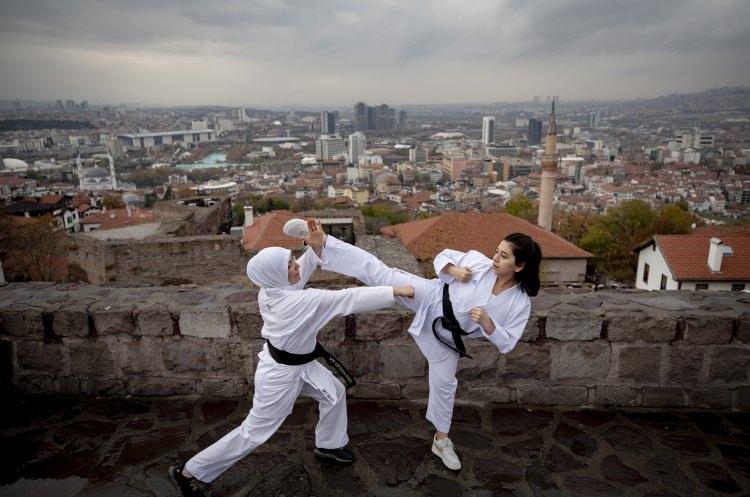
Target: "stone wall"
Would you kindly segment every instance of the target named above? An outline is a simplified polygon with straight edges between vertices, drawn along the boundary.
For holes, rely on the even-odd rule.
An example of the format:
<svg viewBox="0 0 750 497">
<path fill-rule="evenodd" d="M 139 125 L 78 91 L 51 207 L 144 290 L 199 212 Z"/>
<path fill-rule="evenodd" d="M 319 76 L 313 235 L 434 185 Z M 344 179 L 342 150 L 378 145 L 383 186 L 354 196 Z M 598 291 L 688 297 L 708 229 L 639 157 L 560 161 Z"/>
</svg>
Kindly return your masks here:
<svg viewBox="0 0 750 497">
<path fill-rule="evenodd" d="M 577 406 L 616 406 L 727 408 L 750 409 L 750 299 L 745 294 L 694 292 L 640 292 L 554 293 L 549 291 L 533 300 L 533 313 L 520 344 L 508 355 L 500 355 L 488 341 L 467 341 L 473 360 L 460 360 L 458 399 L 523 404 L 555 404 Z M 255 289 L 250 286 L 137 288 L 121 286 L 29 284 L 11 284 L 0 290 L 0 348 L 3 382 L 25 392 L 112 395 L 250 395 L 258 353 L 262 345 Z M 426 363 L 406 331 L 411 319 L 409 311 L 391 309 L 335 319 L 320 333 L 321 340 L 355 375 L 360 383 L 349 392 L 359 398 L 422 399 L 427 397 Z"/>
<path fill-rule="evenodd" d="M 70 274 L 76 279 L 92 283 L 120 282 L 143 285 L 196 284 L 209 284 L 227 281 L 237 275 L 244 276 L 246 263 L 250 256 L 241 246 L 240 239 L 226 235 L 194 236 L 151 238 L 140 240 L 120 240 L 104 241 L 81 235 L 76 237 L 77 249 L 70 254 Z"/>
</svg>

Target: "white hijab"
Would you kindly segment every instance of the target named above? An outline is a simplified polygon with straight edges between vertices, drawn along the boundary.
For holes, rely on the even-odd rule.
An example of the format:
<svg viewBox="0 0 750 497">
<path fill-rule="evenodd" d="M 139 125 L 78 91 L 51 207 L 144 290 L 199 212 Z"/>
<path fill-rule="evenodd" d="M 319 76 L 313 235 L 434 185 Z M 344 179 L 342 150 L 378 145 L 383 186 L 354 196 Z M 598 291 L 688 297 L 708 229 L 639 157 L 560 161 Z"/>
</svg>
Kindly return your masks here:
<svg viewBox="0 0 750 497">
<path fill-rule="evenodd" d="M 288 264 L 292 252 L 288 249 L 277 247 L 270 247 L 263 249 L 248 261 L 246 273 L 249 278 L 256 286 L 260 287 L 258 298 L 259 307 L 264 323 L 262 335 L 267 338 L 279 337 L 292 333 L 305 326 L 305 318 L 313 314 L 318 303 L 313 293 L 309 291 L 302 291 L 302 284 L 290 284 L 288 278 Z"/>
</svg>

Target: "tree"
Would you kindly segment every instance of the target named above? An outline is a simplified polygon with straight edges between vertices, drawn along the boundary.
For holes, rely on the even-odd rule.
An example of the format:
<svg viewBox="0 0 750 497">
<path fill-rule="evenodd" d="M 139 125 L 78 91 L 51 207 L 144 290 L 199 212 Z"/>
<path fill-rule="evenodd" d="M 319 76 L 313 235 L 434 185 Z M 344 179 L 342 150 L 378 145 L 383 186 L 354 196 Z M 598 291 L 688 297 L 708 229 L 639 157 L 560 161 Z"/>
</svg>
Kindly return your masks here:
<svg viewBox="0 0 750 497">
<path fill-rule="evenodd" d="M 61 281 L 65 279 L 67 266 L 66 257 L 68 249 L 69 241 L 64 231 L 59 229 L 57 221 L 49 215 L 30 219 L 21 224 L 16 223 L 10 216 L 3 216 L 3 220 L 0 224 L 0 229 L 6 236 L 0 236 L 0 253 L 4 254 L 4 267 L 10 279 L 26 281 Z"/>
<path fill-rule="evenodd" d="M 103 206 L 110 210 L 113 209 L 120 209 L 125 208 L 125 204 L 123 202 L 120 196 L 116 195 L 112 195 L 108 194 L 103 198 L 102 203 Z"/>
<path fill-rule="evenodd" d="M 536 222 L 538 215 L 538 209 L 526 195 L 521 194 L 513 197 L 505 204 L 504 209 L 505 212 L 512 215 L 526 220 L 532 222 Z"/>
<path fill-rule="evenodd" d="M 596 268 L 610 277 L 621 282 L 630 282 L 634 281 L 637 256 L 633 252 L 633 248 L 653 234 L 653 226 L 656 215 L 649 205 L 639 200 L 632 200 L 610 209 L 606 214 L 596 219 L 587 232 L 580 240 L 580 246 L 594 255 L 593 263 Z"/>
<path fill-rule="evenodd" d="M 578 246 L 583 237 L 589 230 L 598 217 L 596 214 L 587 211 L 581 212 L 576 212 L 563 211 L 556 213 L 553 217 L 553 222 L 552 231 L 559 236 Z"/>
<path fill-rule="evenodd" d="M 234 204 L 232 207 L 232 226 L 243 226 L 244 224 L 245 218 L 244 205 L 240 204 Z"/>
<path fill-rule="evenodd" d="M 687 211 L 687 207 L 683 204 L 668 204 L 661 208 L 658 213 L 654 222 L 653 229 L 653 233 L 658 234 L 689 234 L 692 230 L 692 226 L 695 221 L 692 215 Z"/>
</svg>

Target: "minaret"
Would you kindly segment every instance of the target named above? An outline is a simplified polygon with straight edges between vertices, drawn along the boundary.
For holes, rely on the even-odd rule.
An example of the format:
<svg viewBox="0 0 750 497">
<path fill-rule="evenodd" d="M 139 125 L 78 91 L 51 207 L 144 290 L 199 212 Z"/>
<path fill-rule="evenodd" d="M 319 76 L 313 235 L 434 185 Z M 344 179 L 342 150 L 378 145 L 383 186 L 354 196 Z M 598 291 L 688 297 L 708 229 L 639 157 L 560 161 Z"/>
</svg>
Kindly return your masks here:
<svg viewBox="0 0 750 497">
<path fill-rule="evenodd" d="M 82 164 L 80 153 L 78 153 L 76 159 L 76 172 L 78 176 L 79 180 L 79 191 L 83 191 L 84 187 L 83 169 Z"/>
<path fill-rule="evenodd" d="M 106 155 L 108 156 L 108 160 L 110 173 L 111 178 L 112 190 L 117 190 L 117 184 L 116 175 L 113 157 L 110 152 Z"/>
<path fill-rule="evenodd" d="M 538 225 L 545 230 L 551 231 L 552 221 L 553 201 L 557 171 L 558 158 L 556 148 L 557 135 L 555 117 L 555 103 L 553 99 L 552 105 L 552 109 L 545 142 L 545 150 L 541 160 L 542 170 L 540 199 L 538 219 Z"/>
</svg>

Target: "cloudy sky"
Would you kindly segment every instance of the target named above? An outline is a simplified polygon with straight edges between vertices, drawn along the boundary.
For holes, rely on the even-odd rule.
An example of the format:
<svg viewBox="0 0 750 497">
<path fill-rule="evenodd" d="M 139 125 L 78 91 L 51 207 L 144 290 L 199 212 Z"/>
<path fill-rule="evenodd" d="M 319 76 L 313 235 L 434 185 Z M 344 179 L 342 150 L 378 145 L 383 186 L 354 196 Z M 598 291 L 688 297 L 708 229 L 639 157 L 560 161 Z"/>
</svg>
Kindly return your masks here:
<svg viewBox="0 0 750 497">
<path fill-rule="evenodd" d="M 98 102 L 134 102 L 160 104 L 217 104 L 267 106 L 308 105 L 350 106 L 357 100 L 403 104 L 514 101 L 531 99 L 535 95 L 559 95 L 564 100 L 633 98 L 694 91 L 720 86 L 750 85 L 750 16 L 746 0 L 339 0 L 4 0 L 0 4 L 0 98 L 41 99 L 68 98 Z"/>
</svg>

